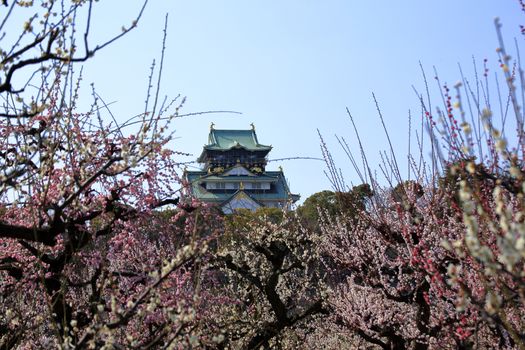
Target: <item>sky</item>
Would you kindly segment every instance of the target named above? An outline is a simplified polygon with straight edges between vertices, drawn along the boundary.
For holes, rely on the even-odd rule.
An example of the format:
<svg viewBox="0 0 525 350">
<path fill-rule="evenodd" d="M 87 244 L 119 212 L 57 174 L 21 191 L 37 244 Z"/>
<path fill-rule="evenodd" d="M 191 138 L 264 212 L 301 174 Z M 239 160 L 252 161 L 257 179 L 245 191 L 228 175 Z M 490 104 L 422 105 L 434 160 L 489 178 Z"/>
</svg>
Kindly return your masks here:
<svg viewBox="0 0 525 350">
<path fill-rule="evenodd" d="M 165 58 L 161 83 L 161 96 L 184 96 L 188 99 L 181 113 L 228 110 L 241 113 L 215 113 L 177 119 L 173 126 L 176 138 L 171 146 L 178 151 L 193 154 L 180 161 L 195 161 L 206 142 L 211 121 L 219 129 L 248 129 L 254 122 L 260 143 L 274 146 L 269 159 L 296 157 L 321 157 L 320 142 L 317 129 L 322 134 L 345 178 L 348 185 L 357 185 L 360 181 L 333 135 L 344 137 L 354 152 L 358 153 L 358 145 L 345 109 L 350 110 L 358 127 L 370 165 L 378 170 L 379 152 L 389 147 L 372 96 L 374 92 L 399 160 L 405 160 L 408 144 L 408 111 L 419 115 L 420 105 L 414 89 L 423 92 L 424 86 L 420 63 L 430 78 L 435 67 L 442 81 L 452 85 L 460 79 L 458 64 L 462 66 L 466 76 L 473 77 L 473 56 L 480 66 L 486 57 L 493 72 L 497 70 L 495 18 L 499 16 L 507 45 L 513 47 L 515 37 L 522 46 L 524 38 L 520 33 L 519 25 L 525 22 L 517 0 L 402 0 L 396 1 L 358 0 L 150 0 L 136 30 L 102 51 L 84 65 L 84 85 L 94 83 L 99 95 L 111 105 L 112 114 L 122 121 L 143 111 L 151 62 L 160 57 L 165 16 L 169 14 Z M 324 173 L 327 166 L 320 160 L 289 160 L 269 163 L 268 170 L 283 167 L 292 191 L 301 194 L 303 200 L 313 193 L 332 188 Z M 95 7 L 91 41 L 102 41 L 131 23 L 143 3 L 137 0 L 117 1 L 99 1 Z M 433 79 L 429 79 L 434 97 L 439 93 Z"/>
</svg>

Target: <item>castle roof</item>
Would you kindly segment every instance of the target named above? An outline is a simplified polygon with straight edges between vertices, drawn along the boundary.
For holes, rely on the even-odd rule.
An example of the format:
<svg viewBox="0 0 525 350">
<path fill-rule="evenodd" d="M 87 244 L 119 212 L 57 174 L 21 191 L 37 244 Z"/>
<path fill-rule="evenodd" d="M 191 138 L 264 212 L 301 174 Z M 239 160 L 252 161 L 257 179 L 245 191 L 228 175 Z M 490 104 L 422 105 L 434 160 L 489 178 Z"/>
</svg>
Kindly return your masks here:
<svg viewBox="0 0 525 350">
<path fill-rule="evenodd" d="M 203 182 L 212 180 L 215 181 L 219 180 L 219 177 L 211 176 L 204 171 L 186 171 L 184 176 L 188 181 L 193 195 L 202 200 L 210 202 L 222 203 L 230 199 L 233 195 L 233 193 L 207 191 L 201 184 Z M 267 200 L 276 200 L 285 199 L 291 196 L 293 202 L 298 201 L 299 195 L 291 194 L 282 171 L 267 171 L 261 178 L 268 182 L 271 182 L 275 184 L 275 191 L 268 192 L 262 191 L 258 193 L 250 193 L 250 197 L 259 202 L 263 202 Z M 253 181 L 254 177 L 247 177 L 243 180 L 249 181 Z M 243 177 L 233 177 L 238 180 L 245 178 Z"/>
<path fill-rule="evenodd" d="M 249 151 L 269 151 L 272 147 L 270 146 L 259 144 L 255 130 L 231 130 L 211 129 L 208 138 L 208 144 L 204 146 L 204 149 L 209 150 L 227 151 L 228 150 L 238 148 L 243 148 Z"/>
</svg>

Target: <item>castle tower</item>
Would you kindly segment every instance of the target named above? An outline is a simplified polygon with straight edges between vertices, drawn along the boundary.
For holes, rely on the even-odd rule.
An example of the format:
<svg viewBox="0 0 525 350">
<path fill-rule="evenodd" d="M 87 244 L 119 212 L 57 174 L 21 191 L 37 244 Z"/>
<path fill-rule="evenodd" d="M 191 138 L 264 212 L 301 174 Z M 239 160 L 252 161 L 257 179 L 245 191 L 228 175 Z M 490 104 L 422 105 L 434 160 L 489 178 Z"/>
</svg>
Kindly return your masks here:
<svg viewBox="0 0 525 350">
<path fill-rule="evenodd" d="M 224 213 L 229 214 L 240 208 L 255 210 L 260 207 L 274 207 L 289 210 L 292 204 L 299 199 L 299 195 L 290 193 L 283 171 L 266 171 L 267 157 L 272 148 L 271 146 L 260 144 L 253 123 L 250 130 L 223 130 L 215 129 L 212 123 L 208 137 L 208 141 L 197 161 L 202 164 L 202 171 L 185 171 L 183 176 L 189 185 L 185 193 L 205 202 L 213 203 L 221 207 Z"/>
</svg>

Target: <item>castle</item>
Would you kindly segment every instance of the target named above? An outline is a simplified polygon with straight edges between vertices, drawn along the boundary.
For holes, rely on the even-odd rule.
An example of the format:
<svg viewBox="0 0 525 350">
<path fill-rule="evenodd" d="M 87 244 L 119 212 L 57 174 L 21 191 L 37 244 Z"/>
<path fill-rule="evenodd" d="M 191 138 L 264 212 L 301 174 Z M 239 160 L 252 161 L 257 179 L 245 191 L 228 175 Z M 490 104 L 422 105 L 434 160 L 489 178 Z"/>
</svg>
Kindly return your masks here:
<svg viewBox="0 0 525 350">
<path fill-rule="evenodd" d="M 193 196 L 202 201 L 218 205 L 226 215 L 232 213 L 237 209 L 244 208 L 253 211 L 261 207 L 274 207 L 289 210 L 292 204 L 299 199 L 299 195 L 290 192 L 285 176 L 281 168 L 277 171 L 266 171 L 268 155 L 272 147 L 259 143 L 254 125 L 248 130 L 223 130 L 215 129 L 212 122 L 209 133 L 208 142 L 203 148 L 202 152 L 197 161 L 202 164 L 202 171 L 184 171 L 183 178 L 187 182 L 186 195 Z"/>
</svg>

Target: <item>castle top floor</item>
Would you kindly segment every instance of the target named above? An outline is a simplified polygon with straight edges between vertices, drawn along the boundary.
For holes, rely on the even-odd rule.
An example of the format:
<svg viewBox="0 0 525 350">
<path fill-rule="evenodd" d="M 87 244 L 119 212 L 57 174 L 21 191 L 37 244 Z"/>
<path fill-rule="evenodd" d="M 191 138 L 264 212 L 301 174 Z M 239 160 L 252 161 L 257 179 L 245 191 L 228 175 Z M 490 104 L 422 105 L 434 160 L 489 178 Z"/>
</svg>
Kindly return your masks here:
<svg viewBox="0 0 525 350">
<path fill-rule="evenodd" d="M 273 147 L 259 143 L 255 129 L 252 123 L 252 129 L 248 130 L 241 130 L 215 129 L 212 123 L 208 137 L 208 144 L 204 145 L 203 150 L 197 161 L 204 164 L 204 170 L 211 172 L 227 169 L 236 165 L 241 165 L 251 170 L 256 173 L 260 173 L 264 172 L 267 161 L 267 156 Z"/>
</svg>

